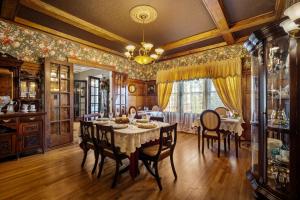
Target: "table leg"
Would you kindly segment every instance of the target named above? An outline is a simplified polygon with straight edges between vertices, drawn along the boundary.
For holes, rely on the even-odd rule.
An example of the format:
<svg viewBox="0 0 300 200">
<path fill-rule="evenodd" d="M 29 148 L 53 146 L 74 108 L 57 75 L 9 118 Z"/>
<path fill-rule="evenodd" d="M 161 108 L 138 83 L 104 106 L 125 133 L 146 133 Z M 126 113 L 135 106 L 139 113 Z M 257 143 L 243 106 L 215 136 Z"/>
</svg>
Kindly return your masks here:
<svg viewBox="0 0 300 200">
<path fill-rule="evenodd" d="M 238 144 L 239 137 L 237 133 L 235 133 L 235 142 L 236 154 L 236 158 L 238 158 L 238 147 L 239 149 Z"/>
<path fill-rule="evenodd" d="M 131 178 L 134 179 L 137 177 L 138 173 L 138 151 L 133 152 L 135 153 L 131 153 L 129 158 L 130 162 L 129 170 Z"/>
</svg>

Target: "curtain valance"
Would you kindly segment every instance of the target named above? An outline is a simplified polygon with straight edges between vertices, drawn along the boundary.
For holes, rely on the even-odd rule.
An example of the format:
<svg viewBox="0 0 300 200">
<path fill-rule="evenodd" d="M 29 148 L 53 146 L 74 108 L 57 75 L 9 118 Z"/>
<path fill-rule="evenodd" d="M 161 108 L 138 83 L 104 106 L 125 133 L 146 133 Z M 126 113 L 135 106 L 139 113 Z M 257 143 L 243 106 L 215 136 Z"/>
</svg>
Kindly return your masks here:
<svg viewBox="0 0 300 200">
<path fill-rule="evenodd" d="M 217 61 L 203 64 L 200 64 L 196 66 L 178 67 L 166 70 L 161 70 L 157 72 L 157 78 L 156 80 L 157 84 L 162 83 L 168 83 L 176 81 L 187 80 L 197 79 L 204 78 L 209 78 L 213 79 L 230 77 L 241 76 L 241 59 L 239 58 L 233 58 L 235 59 L 230 59 L 221 61 Z"/>
</svg>

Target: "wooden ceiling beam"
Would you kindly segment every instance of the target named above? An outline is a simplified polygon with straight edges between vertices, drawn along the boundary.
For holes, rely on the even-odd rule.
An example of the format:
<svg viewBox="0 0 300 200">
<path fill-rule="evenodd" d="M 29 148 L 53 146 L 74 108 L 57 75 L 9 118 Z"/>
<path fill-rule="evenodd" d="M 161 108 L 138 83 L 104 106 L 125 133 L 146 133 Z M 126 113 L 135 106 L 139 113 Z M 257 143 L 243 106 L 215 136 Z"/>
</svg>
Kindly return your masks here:
<svg viewBox="0 0 300 200">
<path fill-rule="evenodd" d="M 2 0 L 1 11 L 1 17 L 5 19 L 12 20 L 13 20 L 17 12 L 19 5 L 19 0 Z"/>
<path fill-rule="evenodd" d="M 228 30 L 229 30 L 229 26 L 226 18 L 224 13 L 224 9 L 223 7 L 218 0 L 202 0 L 205 6 L 217 27 L 221 32 Z M 231 32 L 223 32 L 222 35 L 225 41 L 229 44 L 233 44 L 235 41 L 233 36 Z"/>
<path fill-rule="evenodd" d="M 44 14 L 59 20 L 76 27 L 93 34 L 102 38 L 104 38 L 111 41 L 116 41 L 125 44 L 132 44 L 137 45 L 136 43 L 126 39 L 120 36 L 115 34 L 95 25 L 88 22 L 68 13 L 53 6 L 39 0 L 20 0 L 20 3 L 25 6 L 36 11 Z"/>
<path fill-rule="evenodd" d="M 117 51 L 115 51 L 106 47 L 101 46 L 96 44 L 79 38 L 63 33 L 47 27 L 43 26 L 27 20 L 19 17 L 15 17 L 14 21 L 20 24 L 45 32 L 49 34 L 70 40 L 84 45 L 98 49 L 109 53 L 123 57 L 125 56 L 121 53 Z"/>
<path fill-rule="evenodd" d="M 159 58 L 159 62 L 162 61 L 183 56 L 196 53 L 212 49 L 225 46 L 228 44 L 226 42 L 222 42 L 220 43 L 219 43 L 203 47 L 194 49 L 181 52 L 180 52 L 173 54 L 165 56 L 163 56 L 160 60 Z"/>
<path fill-rule="evenodd" d="M 274 21 L 276 18 L 276 17 L 273 11 L 271 12 L 270 12 L 260 15 L 250 18 L 243 20 L 240 21 L 232 25 L 230 29 L 227 31 L 232 32 L 236 32 L 245 29 L 260 25 L 266 23 Z"/>
<path fill-rule="evenodd" d="M 196 42 L 198 42 L 212 38 L 220 36 L 221 34 L 220 30 L 216 29 L 214 29 L 209 31 L 201 33 L 185 38 L 169 43 L 161 47 L 165 50 L 168 50 L 177 48 L 188 45 L 188 44 L 192 44 Z"/>
<path fill-rule="evenodd" d="M 267 13 L 250 18 L 243 20 L 240 21 L 234 24 L 227 30 L 220 31 L 219 29 L 213 29 L 213 30 L 197 34 L 196 35 L 181 39 L 164 45 L 163 47 L 166 51 L 169 50 L 185 46 L 189 44 L 191 44 L 209 39 L 220 36 L 223 34 L 224 35 L 227 33 L 231 33 L 256 26 L 266 23 L 274 21 L 276 18 L 275 13 L 276 12 L 272 11 Z"/>
</svg>

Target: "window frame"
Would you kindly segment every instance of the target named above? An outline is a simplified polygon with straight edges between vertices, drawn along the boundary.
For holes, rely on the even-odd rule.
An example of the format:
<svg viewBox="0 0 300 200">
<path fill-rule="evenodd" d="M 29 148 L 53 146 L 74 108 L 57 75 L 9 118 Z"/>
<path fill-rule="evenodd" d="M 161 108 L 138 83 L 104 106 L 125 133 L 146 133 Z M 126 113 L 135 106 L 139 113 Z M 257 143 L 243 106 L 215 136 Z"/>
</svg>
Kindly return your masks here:
<svg viewBox="0 0 300 200">
<path fill-rule="evenodd" d="M 89 104 L 89 112 L 90 114 L 95 113 L 99 113 L 100 111 L 100 104 L 101 106 L 100 101 L 101 96 L 100 93 L 100 87 L 101 79 L 97 77 L 91 76 L 88 77 L 88 81 L 89 97 L 89 102 L 88 100 Z M 96 107 L 94 106 L 97 105 L 97 103 L 92 103 L 92 97 L 97 97 L 98 95 L 98 109 L 97 111 L 93 110 L 92 112 L 92 107 Z M 92 86 L 91 81 L 92 83 L 92 79 L 97 80 L 98 80 L 98 87 Z M 93 88 L 98 88 L 98 93 L 96 95 L 91 93 L 92 89 Z"/>
</svg>

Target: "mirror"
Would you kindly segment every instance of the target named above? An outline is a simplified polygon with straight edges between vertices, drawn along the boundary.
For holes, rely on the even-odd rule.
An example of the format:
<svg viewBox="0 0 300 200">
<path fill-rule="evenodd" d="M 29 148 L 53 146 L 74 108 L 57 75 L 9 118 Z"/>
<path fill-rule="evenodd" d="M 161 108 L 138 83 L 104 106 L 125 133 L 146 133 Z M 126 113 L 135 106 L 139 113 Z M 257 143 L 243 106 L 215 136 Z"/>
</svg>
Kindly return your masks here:
<svg viewBox="0 0 300 200">
<path fill-rule="evenodd" d="M 13 87 L 14 89 L 13 80 L 13 72 L 8 70 L 9 69 L 4 69 L 0 68 L 0 96 L 9 96 L 10 99 L 12 99 L 14 98 L 13 93 Z"/>
</svg>

